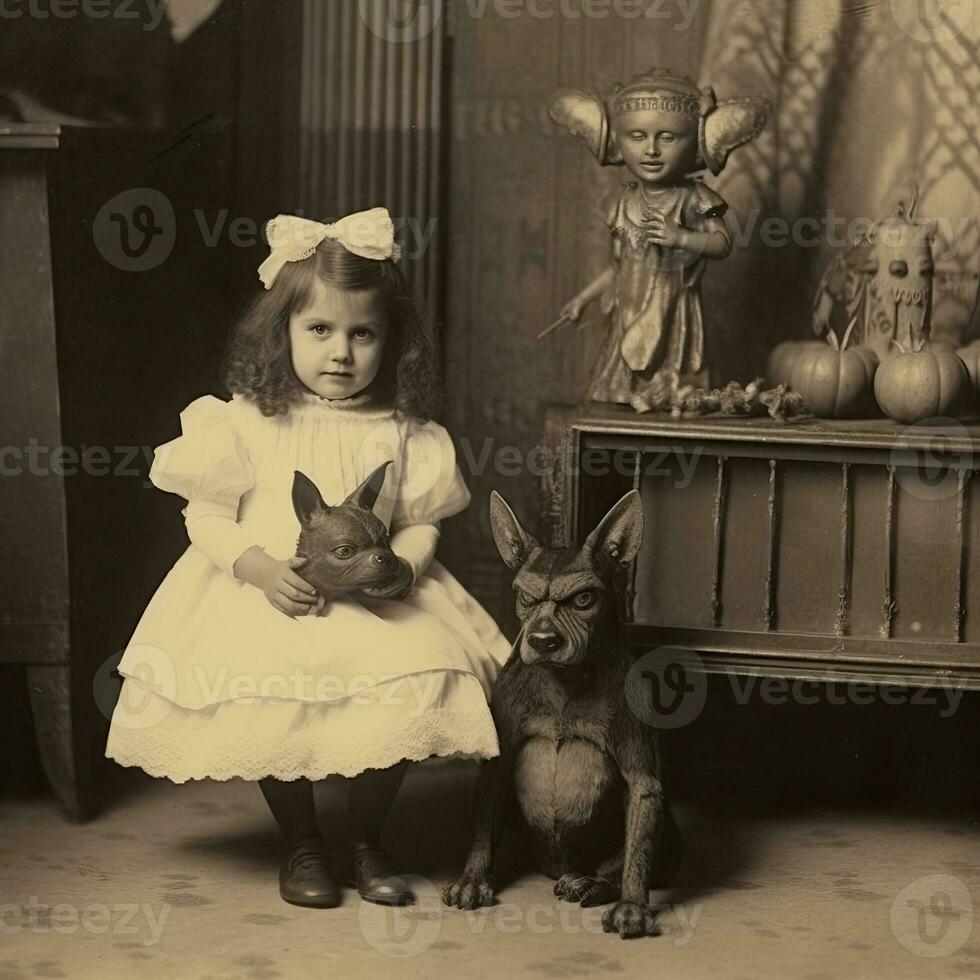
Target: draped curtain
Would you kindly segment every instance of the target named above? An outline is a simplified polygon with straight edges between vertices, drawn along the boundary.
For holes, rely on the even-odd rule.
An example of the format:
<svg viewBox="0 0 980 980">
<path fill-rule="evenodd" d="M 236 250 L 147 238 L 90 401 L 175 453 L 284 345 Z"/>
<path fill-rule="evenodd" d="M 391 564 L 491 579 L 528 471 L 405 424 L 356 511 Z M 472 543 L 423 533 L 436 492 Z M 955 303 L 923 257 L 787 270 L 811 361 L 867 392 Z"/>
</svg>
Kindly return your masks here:
<svg viewBox="0 0 980 980">
<path fill-rule="evenodd" d="M 980 100 L 980 5 L 963 0 L 713 0 L 701 63 L 701 83 L 715 86 L 720 96 L 763 95 L 775 109 L 763 138 L 734 154 L 727 170 L 711 184 L 732 204 L 731 218 L 741 245 L 727 262 L 714 264 L 704 283 L 716 380 L 761 372 L 767 351 L 780 340 L 803 335 L 810 329 L 810 299 L 825 266 L 857 219 L 881 220 L 919 187 L 918 217 L 939 219 L 933 336 L 957 342 L 976 337 L 977 274 L 980 270 L 978 104 Z"/>
<path fill-rule="evenodd" d="M 439 304 L 442 232 L 439 228 L 445 110 L 443 95 L 443 54 L 448 20 L 441 0 L 413 0 L 412 4 L 382 0 L 303 0 L 299 95 L 298 186 L 299 210 L 311 217 L 330 218 L 382 204 L 390 210 L 406 257 L 404 265 L 420 300 L 434 309 Z M 403 17 L 411 29 L 397 28 Z"/>
</svg>

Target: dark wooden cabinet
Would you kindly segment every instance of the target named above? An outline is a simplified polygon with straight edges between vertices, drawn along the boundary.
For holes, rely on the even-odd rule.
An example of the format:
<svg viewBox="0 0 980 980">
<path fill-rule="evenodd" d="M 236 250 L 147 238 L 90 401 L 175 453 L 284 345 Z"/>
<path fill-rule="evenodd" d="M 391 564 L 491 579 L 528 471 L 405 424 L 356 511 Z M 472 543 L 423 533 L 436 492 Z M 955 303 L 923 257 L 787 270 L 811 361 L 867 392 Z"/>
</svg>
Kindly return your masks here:
<svg viewBox="0 0 980 980">
<path fill-rule="evenodd" d="M 952 679 L 962 687 L 980 689 L 980 486 L 974 472 L 980 467 L 980 425 L 955 423 L 905 427 L 888 421 L 829 422 L 718 418 L 687 420 L 644 416 L 600 406 L 584 409 L 555 409 L 549 415 L 546 440 L 556 463 L 542 485 L 543 513 L 555 545 L 579 543 L 621 494 L 635 486 L 643 496 L 645 539 L 627 586 L 631 641 L 648 649 L 667 646 L 697 652 L 707 669 L 829 679 L 856 676 L 887 682 Z"/>
<path fill-rule="evenodd" d="M 51 451 L 63 444 L 59 392 L 51 249 L 49 237 L 49 166 L 60 145 L 58 126 L 35 125 L 0 128 L 0 266 L 5 282 L 0 294 L 0 417 L 2 424 L 0 503 L 4 533 L 3 561 L 0 565 L 0 662 L 25 665 L 39 748 L 44 768 L 69 814 L 81 817 L 88 807 L 79 784 L 78 772 L 87 766 L 78 732 L 79 718 L 74 712 L 72 688 L 66 482 L 52 471 Z"/>
<path fill-rule="evenodd" d="M 251 250 L 205 234 L 225 207 L 232 217 L 237 190 L 225 177 L 221 130 L 189 137 L 167 132 L 62 129 L 51 125 L 11 125 L 0 129 L 0 394 L 0 504 L 5 539 L 0 574 L 0 663 L 25 665 L 43 769 L 67 814 L 79 820 L 96 812 L 105 794 L 104 740 L 119 684 L 112 670 L 154 590 L 187 543 L 178 500 L 153 488 L 146 479 L 153 448 L 179 434 L 178 412 L 202 393 L 223 394 L 217 383 L 221 349 L 234 311 L 254 279 L 259 240 Z M 137 209 L 152 205 L 153 249 L 133 258 L 140 249 Z"/>
</svg>

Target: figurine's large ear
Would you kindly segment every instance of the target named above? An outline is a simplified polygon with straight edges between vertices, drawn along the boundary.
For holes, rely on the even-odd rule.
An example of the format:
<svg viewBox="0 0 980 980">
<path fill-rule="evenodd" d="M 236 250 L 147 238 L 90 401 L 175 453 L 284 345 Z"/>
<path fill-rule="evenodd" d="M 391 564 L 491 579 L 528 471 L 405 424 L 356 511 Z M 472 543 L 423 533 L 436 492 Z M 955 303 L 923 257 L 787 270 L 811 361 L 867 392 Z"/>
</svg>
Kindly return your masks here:
<svg viewBox="0 0 980 980">
<path fill-rule="evenodd" d="M 643 536 L 644 522 L 641 499 L 638 490 L 632 490 L 617 502 L 586 540 L 582 551 L 603 553 L 616 564 L 626 565 L 634 559 L 640 548 Z"/>
<path fill-rule="evenodd" d="M 294 477 L 291 495 L 295 513 L 298 519 L 302 525 L 307 525 L 315 515 L 326 512 L 329 508 L 324 501 L 317 487 L 306 475 L 299 471 L 294 471 Z"/>
<path fill-rule="evenodd" d="M 372 510 L 383 486 L 388 468 L 391 464 L 391 460 L 382 464 L 352 493 L 347 497 L 344 503 L 356 506 L 366 510 Z"/>
<path fill-rule="evenodd" d="M 717 175 L 722 172 L 732 151 L 756 138 L 763 130 L 770 113 L 770 105 L 765 99 L 745 98 L 723 102 L 702 117 L 700 147 L 702 158 L 712 174 Z"/>
<path fill-rule="evenodd" d="M 604 102 L 598 96 L 578 90 L 565 89 L 558 92 L 552 99 L 549 105 L 549 113 L 554 122 L 566 129 L 573 135 L 582 138 L 600 164 L 605 165 L 616 161 L 609 159 L 610 130 L 608 116 Z"/>
<path fill-rule="evenodd" d="M 516 571 L 527 562 L 532 551 L 541 546 L 523 527 L 511 508 L 498 492 L 492 491 L 490 501 L 490 521 L 493 538 L 502 559 L 512 571 Z"/>
</svg>

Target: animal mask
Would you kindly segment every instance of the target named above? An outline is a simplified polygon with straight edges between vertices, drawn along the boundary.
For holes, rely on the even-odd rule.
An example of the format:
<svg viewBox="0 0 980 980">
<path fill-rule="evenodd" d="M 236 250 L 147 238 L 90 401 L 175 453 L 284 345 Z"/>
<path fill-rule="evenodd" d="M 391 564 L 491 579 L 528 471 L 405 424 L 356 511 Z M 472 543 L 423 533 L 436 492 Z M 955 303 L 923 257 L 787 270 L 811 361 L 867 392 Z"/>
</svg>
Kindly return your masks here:
<svg viewBox="0 0 980 980">
<path fill-rule="evenodd" d="M 638 491 L 627 493 L 609 512 L 580 548 L 545 549 L 527 532 L 502 496 L 493 491 L 490 503 L 490 521 L 495 544 L 506 565 L 516 573 L 513 585 L 516 595 L 516 608 L 523 628 L 515 646 L 526 665 L 541 663 L 564 668 L 580 664 L 603 639 L 603 635 L 618 625 L 616 574 L 630 564 L 640 549 L 643 532 L 643 513 Z"/>
<path fill-rule="evenodd" d="M 391 584 L 398 576 L 398 560 L 390 549 L 388 528 L 373 512 L 373 507 L 382 488 L 390 461 L 379 466 L 342 504 L 331 506 L 326 504 L 315 484 L 303 473 L 295 471 L 291 498 L 301 529 L 296 550 L 297 555 L 309 558 L 299 573 L 327 600 L 368 588 L 380 588 Z"/>
</svg>

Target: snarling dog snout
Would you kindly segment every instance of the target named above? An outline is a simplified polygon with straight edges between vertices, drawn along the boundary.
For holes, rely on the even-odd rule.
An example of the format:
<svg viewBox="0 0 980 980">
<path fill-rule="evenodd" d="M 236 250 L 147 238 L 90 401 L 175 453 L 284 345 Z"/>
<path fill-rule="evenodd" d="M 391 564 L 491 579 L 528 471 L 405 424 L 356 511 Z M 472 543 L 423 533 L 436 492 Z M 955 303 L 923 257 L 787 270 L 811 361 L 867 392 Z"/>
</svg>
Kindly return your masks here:
<svg viewBox="0 0 980 980">
<path fill-rule="evenodd" d="M 518 588 L 518 613 L 522 621 L 522 632 L 520 642 L 520 653 L 524 662 L 529 664 L 545 662 L 558 666 L 570 666 L 581 661 L 587 654 L 589 643 L 597 621 L 594 616 L 590 623 L 576 621 L 562 602 L 556 602 L 551 597 L 535 603 L 529 602 L 528 594 Z M 524 582 L 532 577 L 528 573 Z"/>
<path fill-rule="evenodd" d="M 517 645 L 523 663 L 568 667 L 581 663 L 602 637 L 603 632 L 617 622 L 616 595 L 616 574 L 635 557 L 642 539 L 642 508 L 636 492 L 626 495 L 608 514 L 580 548 L 544 549 L 524 528 L 502 497 L 495 492 L 491 498 L 491 525 L 496 545 L 506 564 L 516 572 L 514 583 L 517 611 L 523 627 Z"/>
<path fill-rule="evenodd" d="M 529 646 L 542 655 L 548 655 L 554 653 L 562 646 L 563 640 L 556 632 L 532 632 L 527 634 L 526 638 Z"/>
</svg>

